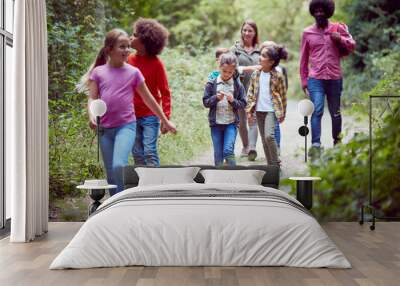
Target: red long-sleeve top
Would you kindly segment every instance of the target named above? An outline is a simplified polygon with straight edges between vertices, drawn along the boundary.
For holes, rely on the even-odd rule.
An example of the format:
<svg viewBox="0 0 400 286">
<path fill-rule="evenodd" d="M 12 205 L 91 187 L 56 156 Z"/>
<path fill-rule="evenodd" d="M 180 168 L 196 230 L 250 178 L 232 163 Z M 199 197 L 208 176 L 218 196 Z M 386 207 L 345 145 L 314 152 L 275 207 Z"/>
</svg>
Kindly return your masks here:
<svg viewBox="0 0 400 286">
<path fill-rule="evenodd" d="M 169 89 L 165 67 L 161 60 L 156 56 L 140 56 L 135 54 L 131 54 L 128 58 L 128 63 L 135 67 L 139 69 L 143 75 L 147 86 L 150 92 L 158 103 L 161 104 L 163 111 L 168 119 L 170 118 L 171 110 L 171 94 Z M 147 106 L 143 101 L 140 95 L 135 92 L 134 101 L 135 114 L 137 118 L 148 116 L 155 115 Z"/>
</svg>

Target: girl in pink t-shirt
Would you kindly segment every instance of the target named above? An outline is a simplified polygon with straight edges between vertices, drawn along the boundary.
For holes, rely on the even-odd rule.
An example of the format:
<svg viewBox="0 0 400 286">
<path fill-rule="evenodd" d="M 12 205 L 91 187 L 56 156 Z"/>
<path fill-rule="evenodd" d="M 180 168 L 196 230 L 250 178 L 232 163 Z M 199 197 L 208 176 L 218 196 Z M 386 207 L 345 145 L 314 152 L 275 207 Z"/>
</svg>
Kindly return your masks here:
<svg viewBox="0 0 400 286">
<path fill-rule="evenodd" d="M 123 190 L 122 173 L 122 167 L 128 165 L 128 157 L 135 141 L 136 127 L 136 120 L 133 103 L 133 97 L 135 91 L 141 96 L 144 102 L 160 119 L 168 131 L 176 134 L 176 127 L 165 116 L 162 110 L 148 90 L 141 72 L 136 68 L 126 63 L 129 52 L 129 46 L 130 42 L 127 33 L 119 29 L 114 29 L 106 34 L 104 45 L 101 49 L 93 65 L 89 71 L 89 78 L 87 84 L 89 91 L 88 107 L 92 101 L 99 98 L 106 102 L 107 107 L 107 111 L 100 121 L 101 128 L 100 139 L 100 146 L 104 163 L 106 170 L 108 183 L 117 185 L 117 190 L 110 190 L 110 196 Z M 96 119 L 89 113 L 89 124 L 91 128 L 96 128 Z"/>
</svg>

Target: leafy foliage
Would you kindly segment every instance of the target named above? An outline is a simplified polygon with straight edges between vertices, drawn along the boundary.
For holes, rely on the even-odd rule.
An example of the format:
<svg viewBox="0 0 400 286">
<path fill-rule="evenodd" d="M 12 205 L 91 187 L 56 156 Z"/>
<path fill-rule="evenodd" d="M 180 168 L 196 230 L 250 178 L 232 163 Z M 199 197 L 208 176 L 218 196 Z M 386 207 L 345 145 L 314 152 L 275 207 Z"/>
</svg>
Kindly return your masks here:
<svg viewBox="0 0 400 286">
<path fill-rule="evenodd" d="M 210 148 L 210 139 L 206 113 L 201 101 L 205 81 L 209 72 L 214 69 L 213 46 L 231 46 L 235 39 L 239 39 L 240 23 L 249 18 L 255 20 L 259 27 L 260 41 L 271 40 L 284 44 L 289 49 L 290 59 L 282 65 L 288 68 L 289 82 L 289 98 L 302 96 L 298 71 L 300 38 L 303 29 L 314 22 L 308 11 L 308 1 L 274 0 L 267 1 L 251 0 L 246 1 L 230 0 L 153 0 L 125 1 L 103 0 L 48 0 L 47 4 L 49 59 L 49 86 L 50 200 L 56 208 L 62 208 L 80 203 L 67 197 L 80 197 L 74 186 L 88 178 L 104 176 L 101 164 L 97 162 L 97 142 L 94 132 L 88 128 L 86 106 L 87 96 L 76 91 L 76 85 L 95 57 L 106 31 L 117 26 L 131 33 L 131 24 L 139 17 L 153 17 L 163 23 L 171 32 L 170 46 L 161 56 L 166 65 L 173 103 L 172 119 L 178 126 L 178 135 L 160 136 L 159 151 L 162 164 L 185 162 L 206 148 Z M 369 95 L 399 95 L 400 88 L 399 1 L 381 0 L 336 0 L 336 13 L 332 20 L 346 22 L 357 43 L 357 51 L 342 63 L 345 82 L 343 102 L 353 112 L 359 111 L 365 120 Z M 310 164 L 310 174 L 324 178 L 317 186 L 314 214 L 323 219 L 355 219 L 357 215 L 357 206 L 367 199 L 368 179 L 368 135 L 359 133 L 348 144 L 339 146 L 325 152 L 320 160 Z M 388 215 L 399 215 L 400 188 L 398 180 L 400 156 L 400 118 L 384 116 L 382 126 L 374 132 L 374 204 Z M 75 219 L 80 214 L 70 213 L 63 219 Z M 84 212 L 85 204 L 81 204 L 76 213 Z"/>
<path fill-rule="evenodd" d="M 354 102 L 359 102 L 363 100 L 361 94 L 373 88 L 381 79 L 387 75 L 392 75 L 400 70 L 398 63 L 400 58 L 400 2 L 387 0 L 355 0 L 353 1 L 346 1 L 344 8 L 346 12 L 349 28 L 357 43 L 356 50 L 354 54 L 350 56 L 349 61 L 344 68 L 345 74 L 348 76 L 344 82 L 345 105 L 349 105 Z"/>
<path fill-rule="evenodd" d="M 319 176 L 323 178 L 315 194 L 317 199 L 313 212 L 322 219 L 339 219 L 352 220 L 357 218 L 359 204 L 367 202 L 368 198 L 369 178 L 369 134 L 359 134 L 345 145 L 338 146 L 325 152 L 321 158 L 310 165 L 310 171 L 313 176 Z M 391 103 L 392 112 L 386 111 L 379 121 L 383 108 L 373 113 L 373 138 L 372 143 L 373 198 L 373 205 L 382 211 L 387 216 L 400 216 L 400 182 L 398 178 L 400 170 L 400 99 L 393 99 Z M 380 96 L 395 95 L 400 96 L 400 73 L 384 79 L 371 91 L 362 95 L 366 103 L 369 96 Z M 374 99 L 373 107 L 380 106 L 387 107 L 386 99 Z M 364 110 L 368 110 L 365 105 Z"/>
<path fill-rule="evenodd" d="M 161 164 L 173 164 L 186 161 L 198 154 L 205 149 L 209 149 L 211 145 L 207 115 L 207 109 L 202 106 L 202 99 L 205 83 L 209 72 L 214 69 L 214 64 L 213 51 L 209 50 L 195 57 L 191 56 L 185 49 L 181 50 L 177 49 L 169 49 L 164 52 L 162 58 L 168 68 L 168 77 L 172 93 L 173 107 L 171 120 L 177 124 L 178 134 L 174 136 L 170 135 L 162 136 L 159 142 L 159 149 Z"/>
<path fill-rule="evenodd" d="M 400 26 L 398 25 L 400 20 L 400 4 L 398 1 L 378 0 L 359 0 L 357 1 L 353 1 L 347 4 L 348 16 L 350 17 L 349 26 L 355 35 L 357 35 L 357 51 L 352 60 L 354 68 L 362 71 L 371 64 L 371 58 L 367 56 L 377 52 L 383 55 L 387 55 L 393 49 L 398 49 L 400 37 Z"/>
<path fill-rule="evenodd" d="M 190 46 L 194 49 L 204 46 L 214 46 L 226 39 L 231 39 L 234 33 L 238 28 L 240 24 L 236 16 L 239 12 L 236 8 L 233 0 L 201 0 L 198 6 L 191 17 L 180 22 L 175 26 L 171 28 L 173 34 L 176 42 L 180 42 Z M 223 6 L 223 11 L 220 10 Z M 197 31 L 194 34 L 193 31 Z"/>
<path fill-rule="evenodd" d="M 49 78 L 49 147 L 50 197 L 70 195 L 75 193 L 74 187 L 85 178 L 98 175 L 101 171 L 94 156 L 87 156 L 97 149 L 88 152 L 92 145 L 93 139 L 92 134 L 82 130 L 88 129 L 87 117 L 85 109 L 86 95 L 77 93 L 75 87 L 81 76 L 87 69 L 93 59 L 95 50 L 102 36 L 97 27 L 103 23 L 97 19 L 102 19 L 101 5 L 98 1 L 92 0 L 84 1 L 47 1 L 48 30 Z"/>
<path fill-rule="evenodd" d="M 113 21 L 113 16 L 108 15 L 107 11 L 113 7 L 109 2 L 102 3 L 92 0 L 84 1 L 47 1 L 48 8 L 49 83 L 49 150 L 50 188 L 51 202 L 57 197 L 75 196 L 79 194 L 74 187 L 86 179 L 104 177 L 102 163 L 97 162 L 97 140 L 93 131 L 89 129 L 86 109 L 87 95 L 76 91 L 76 85 L 94 59 L 103 39 L 106 26 Z M 209 71 L 213 69 L 214 62 L 212 52 L 205 51 L 195 59 L 184 49 L 167 49 L 162 56 L 167 68 L 168 75 L 173 97 L 173 108 L 172 119 L 178 124 L 179 132 L 176 136 L 169 135 L 161 137 L 159 146 L 161 159 L 163 164 L 187 160 L 199 152 L 210 143 L 209 140 L 206 110 L 202 107 L 201 98 L 206 77 Z M 123 8 L 136 8 L 127 4 Z M 112 5 L 123 5 L 122 1 Z"/>
</svg>

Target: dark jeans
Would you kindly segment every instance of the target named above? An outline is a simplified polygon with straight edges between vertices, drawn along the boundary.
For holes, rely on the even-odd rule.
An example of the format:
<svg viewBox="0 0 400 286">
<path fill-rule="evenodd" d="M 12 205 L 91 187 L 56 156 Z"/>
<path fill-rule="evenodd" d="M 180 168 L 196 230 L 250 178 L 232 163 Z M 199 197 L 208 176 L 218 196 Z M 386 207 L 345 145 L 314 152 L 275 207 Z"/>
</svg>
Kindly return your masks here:
<svg viewBox="0 0 400 286">
<path fill-rule="evenodd" d="M 157 141 L 159 132 L 160 124 L 160 119 L 156 116 L 148 116 L 137 118 L 136 137 L 135 143 L 132 152 L 135 164 L 136 165 L 156 166 L 160 166 L 160 162 L 157 149 Z"/>
<path fill-rule="evenodd" d="M 237 127 L 234 123 L 225 125 L 223 124 L 218 124 L 215 126 L 211 127 L 211 134 L 214 150 L 214 161 L 216 166 L 222 165 L 225 159 L 227 164 L 231 166 L 236 165 L 234 153 L 234 150 L 237 133 Z"/>
<path fill-rule="evenodd" d="M 342 127 L 342 119 L 340 109 L 340 101 L 342 89 L 342 79 L 334 80 L 322 80 L 311 78 L 309 78 L 307 87 L 310 95 L 310 98 L 314 105 L 314 111 L 311 118 L 312 146 L 321 146 L 320 136 L 321 138 L 321 120 L 323 115 L 325 96 L 327 97 L 328 107 L 332 121 L 332 130 L 333 144 L 340 142 L 340 139 Z"/>
</svg>

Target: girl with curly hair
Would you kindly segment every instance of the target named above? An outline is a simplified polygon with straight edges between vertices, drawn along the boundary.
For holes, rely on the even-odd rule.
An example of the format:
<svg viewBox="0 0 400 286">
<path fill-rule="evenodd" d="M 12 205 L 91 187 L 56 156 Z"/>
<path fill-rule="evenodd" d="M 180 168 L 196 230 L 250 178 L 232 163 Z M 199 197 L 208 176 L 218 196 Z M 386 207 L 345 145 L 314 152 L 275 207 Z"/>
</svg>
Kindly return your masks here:
<svg viewBox="0 0 400 286">
<path fill-rule="evenodd" d="M 133 25 L 133 33 L 131 37 L 131 46 L 137 52 L 128 56 L 128 63 L 142 71 L 146 84 L 155 100 L 160 104 L 165 115 L 169 119 L 171 112 L 171 95 L 168 83 L 165 67 L 163 63 L 158 56 L 166 45 L 169 34 L 166 28 L 156 20 L 140 18 Z M 132 150 L 135 165 L 159 166 L 160 162 L 157 147 L 157 142 L 160 126 L 161 124 L 161 134 L 166 132 L 165 126 L 160 121 L 153 111 L 148 108 L 140 96 L 134 96 L 134 103 L 137 120 L 136 137 L 134 146 Z"/>
</svg>

